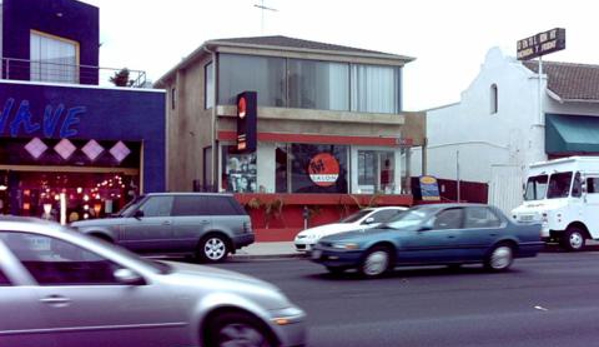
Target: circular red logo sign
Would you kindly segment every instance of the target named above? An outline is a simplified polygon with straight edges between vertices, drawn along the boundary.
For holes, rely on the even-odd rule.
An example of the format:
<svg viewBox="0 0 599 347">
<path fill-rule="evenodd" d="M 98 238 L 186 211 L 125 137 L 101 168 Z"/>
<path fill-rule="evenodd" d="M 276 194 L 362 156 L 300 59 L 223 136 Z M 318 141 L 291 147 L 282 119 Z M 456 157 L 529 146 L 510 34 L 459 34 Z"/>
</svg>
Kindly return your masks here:
<svg viewBox="0 0 599 347">
<path fill-rule="evenodd" d="M 339 164 L 335 157 L 328 153 L 321 153 L 314 156 L 311 160 L 308 167 L 308 173 L 311 180 L 317 185 L 321 187 L 328 187 L 334 185 L 339 177 L 340 169 Z"/>
<path fill-rule="evenodd" d="M 241 119 L 245 118 L 246 114 L 246 99 L 243 97 L 241 97 L 238 102 L 238 115 Z"/>
</svg>

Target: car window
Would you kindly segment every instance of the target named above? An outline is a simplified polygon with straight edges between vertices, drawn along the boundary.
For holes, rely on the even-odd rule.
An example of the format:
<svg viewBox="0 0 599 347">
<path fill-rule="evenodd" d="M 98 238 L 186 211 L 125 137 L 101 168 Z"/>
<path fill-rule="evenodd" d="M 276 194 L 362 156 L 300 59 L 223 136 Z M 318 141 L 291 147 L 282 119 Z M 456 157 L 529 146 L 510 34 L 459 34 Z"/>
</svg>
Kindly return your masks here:
<svg viewBox="0 0 599 347">
<path fill-rule="evenodd" d="M 207 201 L 205 197 L 201 196 L 194 196 L 191 195 L 187 196 L 176 196 L 174 202 L 172 216 L 205 216 L 210 215 L 209 201 Z"/>
<path fill-rule="evenodd" d="M 46 236 L 15 232 L 1 232 L 0 237 L 12 252 L 40 285 L 44 286 L 51 285 L 67 285 L 114 284 L 118 283 L 114 277 L 114 271 L 120 268 L 118 265 L 94 253 L 62 240 Z"/>
<path fill-rule="evenodd" d="M 2 269 L 0 267 L 0 286 L 10 286 L 11 284 L 11 283 L 7 277 L 4 273 Z"/>
<path fill-rule="evenodd" d="M 396 216 L 400 211 L 391 209 L 387 209 L 387 210 L 378 211 L 369 217 L 374 219 L 373 223 L 382 223 L 387 221 Z"/>
<path fill-rule="evenodd" d="M 234 203 L 230 197 L 224 197 L 212 196 L 208 198 L 210 209 L 212 215 L 240 215 L 239 211 L 235 208 Z"/>
<path fill-rule="evenodd" d="M 453 208 L 451 209 L 447 209 L 440 212 L 436 215 L 434 220 L 433 229 L 437 230 L 452 229 L 456 229 L 461 228 L 463 211 L 461 208 Z"/>
<path fill-rule="evenodd" d="M 498 227 L 501 225 L 501 221 L 495 213 L 490 209 L 486 207 L 480 206 L 482 207 L 472 207 L 466 208 L 465 221 L 465 228 L 487 228 Z"/>
<path fill-rule="evenodd" d="M 144 211 L 144 217 L 159 217 L 170 216 L 173 203 L 173 196 L 150 196 L 141 206 L 139 210 Z"/>
<path fill-rule="evenodd" d="M 358 221 L 364 217 L 366 215 L 372 212 L 373 211 L 369 209 L 365 209 L 354 213 L 339 221 L 341 222 L 338 223 L 354 223 Z"/>
</svg>

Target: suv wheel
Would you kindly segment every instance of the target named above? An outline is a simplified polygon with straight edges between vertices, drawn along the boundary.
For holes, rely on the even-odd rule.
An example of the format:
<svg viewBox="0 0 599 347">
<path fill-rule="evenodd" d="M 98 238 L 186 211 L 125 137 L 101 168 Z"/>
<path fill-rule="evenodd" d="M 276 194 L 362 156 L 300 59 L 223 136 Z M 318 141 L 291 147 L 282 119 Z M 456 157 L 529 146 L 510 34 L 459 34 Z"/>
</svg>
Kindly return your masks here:
<svg viewBox="0 0 599 347">
<path fill-rule="evenodd" d="M 218 235 L 209 235 L 201 240 L 198 248 L 198 257 L 200 261 L 214 263 L 223 261 L 227 256 L 229 251 L 228 243 L 224 236 Z"/>
</svg>

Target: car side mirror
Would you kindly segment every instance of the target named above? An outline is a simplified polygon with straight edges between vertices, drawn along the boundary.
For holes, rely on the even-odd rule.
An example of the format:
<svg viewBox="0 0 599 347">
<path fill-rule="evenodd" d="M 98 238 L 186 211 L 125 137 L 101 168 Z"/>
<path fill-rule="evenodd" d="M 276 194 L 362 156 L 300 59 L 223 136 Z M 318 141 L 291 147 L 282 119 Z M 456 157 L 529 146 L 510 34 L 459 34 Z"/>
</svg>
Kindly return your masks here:
<svg viewBox="0 0 599 347">
<path fill-rule="evenodd" d="M 145 281 L 142 277 L 133 271 L 125 268 L 121 268 L 116 270 L 113 275 L 117 282 L 122 284 L 129 285 L 144 285 Z"/>
<path fill-rule="evenodd" d="M 435 220 L 431 219 L 426 222 L 422 224 L 418 230 L 420 232 L 432 230 L 434 229 L 434 221 Z"/>
<path fill-rule="evenodd" d="M 137 219 L 142 219 L 140 218 L 144 217 L 144 212 L 142 210 L 138 210 L 134 213 L 133 217 Z"/>
<path fill-rule="evenodd" d="M 373 217 L 370 217 L 366 219 L 362 224 L 364 224 L 368 225 L 374 223 L 374 221 L 375 221 Z"/>
</svg>

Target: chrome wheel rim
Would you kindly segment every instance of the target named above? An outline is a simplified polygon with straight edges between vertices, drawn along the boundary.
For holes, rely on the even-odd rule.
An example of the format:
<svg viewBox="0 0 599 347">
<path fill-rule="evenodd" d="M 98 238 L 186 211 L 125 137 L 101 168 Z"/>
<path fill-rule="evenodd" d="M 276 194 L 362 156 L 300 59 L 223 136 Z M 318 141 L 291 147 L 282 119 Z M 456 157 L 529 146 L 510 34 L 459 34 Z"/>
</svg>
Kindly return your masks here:
<svg viewBox="0 0 599 347">
<path fill-rule="evenodd" d="M 218 238 L 212 238 L 207 240 L 204 246 L 204 253 L 206 257 L 212 260 L 218 260 L 222 258 L 225 254 L 226 246 L 222 240 Z"/>
<path fill-rule="evenodd" d="M 498 270 L 507 268 L 511 264 L 512 260 L 512 249 L 508 246 L 500 246 L 493 251 L 491 258 L 491 267 Z"/>
<path fill-rule="evenodd" d="M 383 251 L 375 251 L 367 256 L 364 263 L 364 273 L 369 276 L 376 276 L 381 274 L 388 268 L 389 262 L 389 256 L 387 252 Z"/>
<path fill-rule="evenodd" d="M 569 237 L 569 242 L 572 248 L 575 249 L 579 249 L 581 248 L 584 241 L 582 236 L 580 233 L 576 232 L 572 233 L 571 233 Z"/>
<path fill-rule="evenodd" d="M 249 325 L 237 323 L 235 324 L 230 324 L 224 327 L 220 332 L 219 341 L 220 341 L 219 346 L 222 347 L 263 347 L 269 345 L 265 336 L 255 328 Z"/>
</svg>

